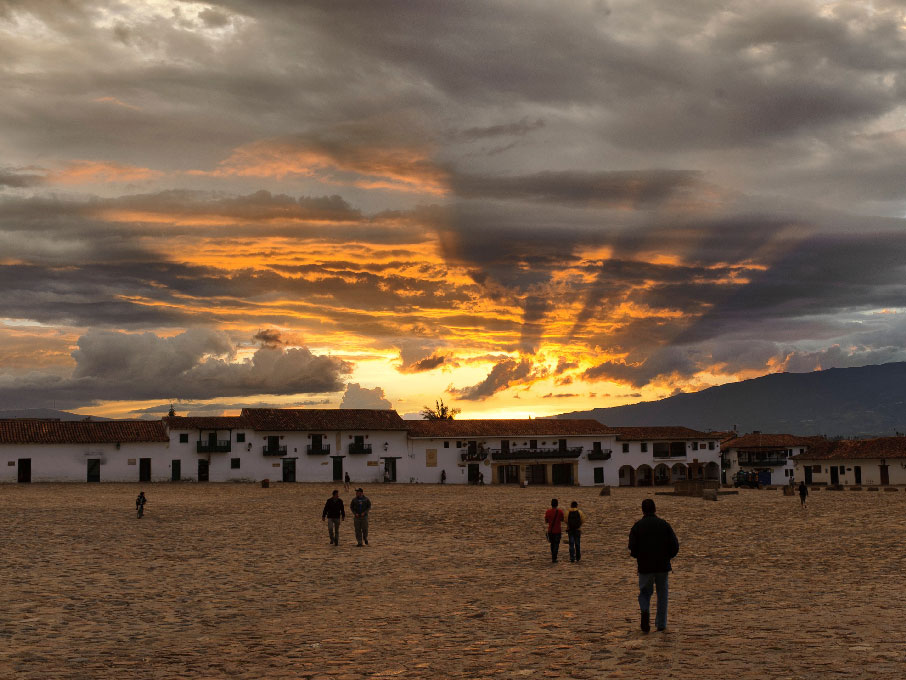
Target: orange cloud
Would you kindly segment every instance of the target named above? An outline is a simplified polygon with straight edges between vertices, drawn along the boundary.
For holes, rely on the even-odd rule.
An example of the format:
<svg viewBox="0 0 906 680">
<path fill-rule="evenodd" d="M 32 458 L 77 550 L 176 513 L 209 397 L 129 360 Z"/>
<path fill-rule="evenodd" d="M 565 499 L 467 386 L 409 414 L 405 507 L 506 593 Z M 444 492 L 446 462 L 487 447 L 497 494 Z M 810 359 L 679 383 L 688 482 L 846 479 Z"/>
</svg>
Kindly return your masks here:
<svg viewBox="0 0 906 680">
<path fill-rule="evenodd" d="M 59 171 L 51 173 L 46 179 L 50 182 L 64 184 L 79 184 L 125 182 L 132 182 L 152 179 L 162 176 L 164 173 L 152 169 L 104 161 L 74 161 L 67 164 L 65 168 Z"/>
<path fill-rule="evenodd" d="M 281 179 L 291 175 L 312 177 L 328 183 L 355 186 L 362 188 L 442 195 L 447 193 L 447 174 L 433 163 L 425 149 L 370 145 L 329 145 L 316 142 L 302 142 L 291 140 L 262 140 L 238 148 L 213 171 L 190 171 L 190 175 L 273 177 Z"/>
</svg>

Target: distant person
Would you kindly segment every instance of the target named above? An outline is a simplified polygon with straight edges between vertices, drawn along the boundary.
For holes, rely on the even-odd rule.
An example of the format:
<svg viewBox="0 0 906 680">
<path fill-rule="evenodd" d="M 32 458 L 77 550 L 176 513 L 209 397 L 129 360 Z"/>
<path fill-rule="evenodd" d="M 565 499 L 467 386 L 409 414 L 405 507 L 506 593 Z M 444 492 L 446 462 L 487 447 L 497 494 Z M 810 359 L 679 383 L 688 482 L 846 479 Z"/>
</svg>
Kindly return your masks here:
<svg viewBox="0 0 906 680">
<path fill-rule="evenodd" d="M 383 480 L 385 483 L 389 483 L 391 481 L 389 469 L 385 468 L 383 475 Z"/>
<path fill-rule="evenodd" d="M 670 560 L 678 553 L 679 545 L 676 535 L 668 522 L 656 516 L 656 508 L 653 499 L 645 499 L 642 503 L 643 518 L 637 521 L 630 530 L 628 547 L 632 557 L 636 558 L 639 578 L 639 594 L 638 598 L 641 614 L 641 630 L 646 633 L 650 631 L 650 601 L 655 585 L 657 590 L 657 609 L 655 623 L 657 631 L 663 631 L 667 624 L 668 596 L 668 575 L 671 570 Z"/>
<path fill-rule="evenodd" d="M 798 489 L 801 505 L 801 507 L 807 507 L 807 503 L 808 489 L 804 481 L 801 481 Z"/>
<path fill-rule="evenodd" d="M 579 510 L 577 501 L 572 501 L 571 506 L 566 515 L 566 524 L 567 528 L 570 562 L 578 562 L 581 558 L 581 549 L 580 545 L 581 533 L 581 528 L 584 523 L 585 517 L 581 510 Z"/>
<path fill-rule="evenodd" d="M 440 480 L 440 484 L 445 484 L 446 478 L 446 474 L 445 470 L 442 470 L 441 473 Z"/>
<path fill-rule="evenodd" d="M 545 512 L 545 518 L 546 532 L 550 547 L 552 562 L 556 564 L 560 544 L 562 536 L 562 523 L 564 519 L 563 511 L 558 506 L 558 500 L 555 498 L 551 500 L 551 507 Z"/>
<path fill-rule="evenodd" d="M 138 495 L 136 499 L 136 508 L 137 518 L 143 518 L 144 508 L 147 500 L 143 491 L 141 491 Z"/>
<path fill-rule="evenodd" d="M 478 485 L 484 485 L 484 477 L 483 472 L 479 472 L 478 479 L 477 481 Z"/>
<path fill-rule="evenodd" d="M 362 488 L 357 488 L 355 497 L 350 502 L 349 506 L 354 519 L 354 529 L 358 547 L 362 547 L 364 540 L 364 545 L 368 546 L 368 516 L 372 505 L 370 500 L 365 496 Z"/>
<path fill-rule="evenodd" d="M 351 480 L 350 476 L 348 472 L 346 472 L 344 476 L 344 488 L 347 492 L 348 491 L 350 487 Z"/>
<path fill-rule="evenodd" d="M 330 541 L 332 545 L 338 546 L 338 539 L 339 529 L 341 521 L 345 520 L 345 512 L 343 500 L 339 498 L 339 494 L 338 490 L 334 490 L 331 497 L 326 502 L 322 514 L 322 522 L 326 519 L 329 533 Z"/>
</svg>

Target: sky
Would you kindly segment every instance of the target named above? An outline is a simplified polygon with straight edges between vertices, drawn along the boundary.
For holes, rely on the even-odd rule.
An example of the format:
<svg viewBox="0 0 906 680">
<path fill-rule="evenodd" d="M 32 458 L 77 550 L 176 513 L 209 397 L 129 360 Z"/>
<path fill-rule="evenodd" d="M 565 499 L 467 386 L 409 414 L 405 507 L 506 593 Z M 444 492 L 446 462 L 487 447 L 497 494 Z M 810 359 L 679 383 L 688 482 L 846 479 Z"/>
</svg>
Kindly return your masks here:
<svg viewBox="0 0 906 680">
<path fill-rule="evenodd" d="M 781 371 L 799 372 L 906 360 L 906 7 L 900 2 L 602 0 L 561 2 L 459 0 L 455 2 L 234 0 L 191 2 L 168 0 L 0 0 L 0 409 L 53 408 L 120 418 L 159 417 L 173 404 L 178 414 L 230 414 L 245 406 L 392 408 L 407 416 L 440 399 L 466 417 L 532 417 L 645 401 Z"/>
</svg>

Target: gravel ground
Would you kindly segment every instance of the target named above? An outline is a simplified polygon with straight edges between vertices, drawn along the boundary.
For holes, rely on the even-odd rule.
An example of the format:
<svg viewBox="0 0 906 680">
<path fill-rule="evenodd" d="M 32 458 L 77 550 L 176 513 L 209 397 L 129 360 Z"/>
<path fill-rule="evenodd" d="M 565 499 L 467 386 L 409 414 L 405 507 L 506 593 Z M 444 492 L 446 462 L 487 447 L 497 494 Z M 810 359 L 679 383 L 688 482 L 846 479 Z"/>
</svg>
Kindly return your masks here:
<svg viewBox="0 0 906 680">
<path fill-rule="evenodd" d="M 615 489 L 608 498 L 593 488 L 541 488 L 374 485 L 365 489 L 373 504 L 370 547 L 356 548 L 351 519 L 342 525 L 340 546 L 331 546 L 320 513 L 332 485 L 168 484 L 0 485 L 0 677 L 5 678 L 515 678 L 538 677 L 593 678 L 901 678 L 906 676 L 906 610 L 903 539 L 906 534 L 906 492 L 813 491 L 808 511 L 778 490 L 745 490 L 715 501 L 655 495 L 652 489 Z M 639 631 L 635 566 L 626 549 L 627 535 L 644 497 L 655 496 L 659 514 L 672 523 L 682 545 L 672 573 L 668 631 L 644 635 Z M 564 543 L 560 563 L 551 564 L 542 517 L 553 494 L 564 504 L 576 499 L 586 514 L 582 562 L 570 564 Z M 134 516 L 134 498 L 143 488 L 149 500 L 143 520 Z M 347 504 L 354 494 L 340 490 Z"/>
</svg>

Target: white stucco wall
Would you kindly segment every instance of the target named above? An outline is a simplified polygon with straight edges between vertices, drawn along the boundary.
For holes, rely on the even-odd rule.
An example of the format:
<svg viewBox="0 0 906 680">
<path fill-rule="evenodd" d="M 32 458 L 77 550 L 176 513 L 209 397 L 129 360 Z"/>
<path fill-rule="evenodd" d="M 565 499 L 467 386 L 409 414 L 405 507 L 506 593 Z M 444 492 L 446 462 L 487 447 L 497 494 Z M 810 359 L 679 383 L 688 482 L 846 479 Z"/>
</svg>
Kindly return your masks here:
<svg viewBox="0 0 906 680">
<path fill-rule="evenodd" d="M 0 482 L 16 482 L 18 473 L 18 459 L 31 459 L 31 482 L 87 482 L 87 459 L 100 459 L 100 482 L 139 482 L 139 458 L 151 458 L 151 481 L 168 481 L 170 477 L 169 466 L 169 451 L 167 443 L 122 443 L 118 449 L 115 443 L 103 444 L 56 444 L 50 445 L 38 444 L 18 445 L 6 444 L 0 445 Z"/>
<path fill-rule="evenodd" d="M 805 479 L 804 466 L 820 467 L 820 472 L 812 471 L 811 481 L 815 484 L 830 484 L 831 480 L 830 466 L 843 467 L 843 471 L 839 473 L 839 483 L 845 485 L 855 485 L 855 467 L 861 467 L 861 486 L 878 486 L 881 482 L 880 471 L 881 459 L 820 460 L 810 461 L 806 457 L 796 461 L 795 479 L 797 483 Z M 889 485 L 906 485 L 906 460 L 900 459 L 884 459 L 888 467 Z"/>
</svg>

